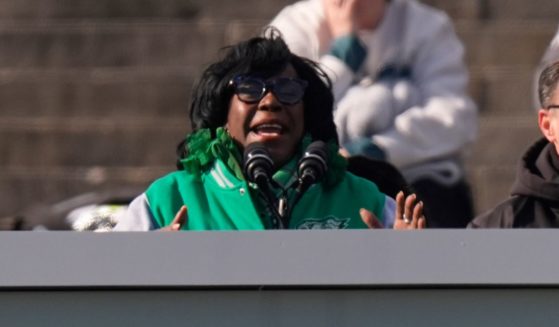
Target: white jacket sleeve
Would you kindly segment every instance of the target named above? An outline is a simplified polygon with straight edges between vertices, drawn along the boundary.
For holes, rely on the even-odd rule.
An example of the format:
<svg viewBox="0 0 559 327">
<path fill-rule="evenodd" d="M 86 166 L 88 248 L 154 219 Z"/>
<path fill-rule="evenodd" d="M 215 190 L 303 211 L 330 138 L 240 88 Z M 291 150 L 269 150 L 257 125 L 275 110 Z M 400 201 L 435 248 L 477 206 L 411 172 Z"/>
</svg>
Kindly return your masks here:
<svg viewBox="0 0 559 327">
<path fill-rule="evenodd" d="M 423 101 L 419 105 L 411 107 L 395 117 L 393 127 L 372 137 L 372 141 L 385 151 L 389 160 L 398 167 L 402 168 L 439 158 L 455 155 L 466 145 L 475 140 L 477 133 L 477 108 L 466 93 L 468 76 L 463 59 L 463 46 L 457 37 L 447 16 L 441 14 L 426 22 L 425 17 L 411 16 L 408 28 L 407 43 L 415 46 L 411 60 L 412 81 L 416 86 Z M 423 26 L 422 30 L 417 28 Z"/>
<path fill-rule="evenodd" d="M 120 218 L 116 225 L 113 229 L 113 231 L 148 231 L 154 229 L 152 221 L 153 220 L 146 195 L 143 193 L 132 201 L 124 215 Z"/>
<path fill-rule="evenodd" d="M 382 220 L 384 223 L 384 228 L 388 228 L 389 229 L 393 228 L 395 221 L 396 206 L 397 206 L 396 202 L 394 199 L 387 195 L 385 195 L 385 204 L 383 208 L 382 216 Z"/>
</svg>

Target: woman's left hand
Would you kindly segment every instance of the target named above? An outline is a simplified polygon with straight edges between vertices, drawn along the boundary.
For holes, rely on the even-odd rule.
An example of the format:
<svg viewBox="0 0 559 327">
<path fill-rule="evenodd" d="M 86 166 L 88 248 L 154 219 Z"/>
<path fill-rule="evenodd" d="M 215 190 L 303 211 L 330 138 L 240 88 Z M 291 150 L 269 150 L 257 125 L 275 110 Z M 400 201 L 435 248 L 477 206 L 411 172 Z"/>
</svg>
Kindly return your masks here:
<svg viewBox="0 0 559 327">
<path fill-rule="evenodd" d="M 411 194 L 406 197 L 401 190 L 396 197 L 396 211 L 395 216 L 394 229 L 402 230 L 417 229 L 424 229 L 426 226 L 426 219 L 423 213 L 424 205 L 422 201 L 417 201 L 417 198 L 415 194 Z"/>
<path fill-rule="evenodd" d="M 426 227 L 426 219 L 423 213 L 423 201 L 416 202 L 416 197 L 415 193 L 405 197 L 402 191 L 396 195 L 396 209 L 393 229 L 400 230 L 423 229 Z M 360 215 L 363 222 L 371 229 L 383 228 L 383 226 L 379 219 L 369 210 L 362 208 L 360 210 Z"/>
</svg>

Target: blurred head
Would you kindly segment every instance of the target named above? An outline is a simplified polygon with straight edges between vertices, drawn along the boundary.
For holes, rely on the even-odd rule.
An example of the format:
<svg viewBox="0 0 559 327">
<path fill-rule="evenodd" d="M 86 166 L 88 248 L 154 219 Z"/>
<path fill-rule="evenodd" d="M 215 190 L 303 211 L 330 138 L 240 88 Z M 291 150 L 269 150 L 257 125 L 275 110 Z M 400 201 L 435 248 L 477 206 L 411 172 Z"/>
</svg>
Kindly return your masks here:
<svg viewBox="0 0 559 327">
<path fill-rule="evenodd" d="M 541 107 L 538 113 L 538 122 L 540 129 L 549 142 L 554 144 L 557 152 L 559 153 L 559 101 L 559 94 L 558 90 L 559 78 L 559 61 L 550 65 L 544 69 L 540 76 L 538 86 L 538 93 Z"/>
<path fill-rule="evenodd" d="M 285 43 L 275 30 L 266 30 L 267 37 L 256 37 L 227 48 L 219 61 L 209 66 L 204 72 L 193 94 L 190 117 L 193 131 L 203 128 L 208 128 L 214 132 L 219 127 L 225 127 L 241 149 L 253 142 L 263 142 L 269 150 L 276 164 L 281 165 L 293 155 L 304 134 L 309 133 L 313 140 L 338 141 L 332 115 L 333 105 L 333 98 L 327 77 L 315 63 L 292 54 Z"/>
</svg>

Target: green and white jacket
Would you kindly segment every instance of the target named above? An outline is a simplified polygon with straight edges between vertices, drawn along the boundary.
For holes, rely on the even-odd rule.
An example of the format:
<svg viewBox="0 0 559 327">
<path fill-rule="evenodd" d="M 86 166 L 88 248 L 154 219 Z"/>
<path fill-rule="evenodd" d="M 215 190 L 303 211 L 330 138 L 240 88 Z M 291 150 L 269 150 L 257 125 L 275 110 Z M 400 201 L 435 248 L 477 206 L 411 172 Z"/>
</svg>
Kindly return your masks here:
<svg viewBox="0 0 559 327">
<path fill-rule="evenodd" d="M 257 186 L 246 181 L 240 169 L 237 150 L 232 142 L 223 130 L 218 129 L 216 138 L 211 138 L 209 131 L 200 131 L 188 139 L 189 155 L 182 163 L 186 169 L 171 173 L 157 180 L 142 194 L 131 203 L 126 214 L 121 218 L 114 230 L 119 231 L 144 231 L 156 229 L 169 225 L 182 205 L 186 205 L 188 209 L 188 219 L 182 230 L 262 230 L 272 228 L 272 215 L 258 194 Z M 333 159 L 329 164 L 329 171 L 323 182 L 310 187 L 293 209 L 288 229 L 329 229 L 366 228 L 359 215 L 359 208 L 365 208 L 376 214 L 386 226 L 391 226 L 393 222 L 395 203 L 393 199 L 380 192 L 375 184 L 346 171 L 344 159 L 336 155 L 336 151 L 333 146 Z M 296 171 L 299 153 L 292 160 L 274 174 L 273 178 L 281 185 L 287 185 L 297 175 Z"/>
</svg>

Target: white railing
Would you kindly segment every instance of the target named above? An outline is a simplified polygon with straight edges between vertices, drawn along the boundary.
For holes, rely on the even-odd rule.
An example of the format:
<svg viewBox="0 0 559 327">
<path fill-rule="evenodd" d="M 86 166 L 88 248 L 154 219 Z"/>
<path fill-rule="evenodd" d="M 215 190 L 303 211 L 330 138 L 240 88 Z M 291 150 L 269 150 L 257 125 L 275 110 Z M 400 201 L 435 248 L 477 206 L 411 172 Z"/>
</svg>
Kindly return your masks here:
<svg viewBox="0 0 559 327">
<path fill-rule="evenodd" d="M 559 261 L 555 254 L 559 244 L 559 232 L 554 230 L 432 230 L 405 232 L 381 230 L 352 230 L 344 231 L 193 232 L 159 233 L 0 232 L 0 326 L 44 325 L 57 326 L 89 326 L 122 324 L 134 326 L 175 325 L 213 326 L 366 326 L 535 326 L 555 325 L 559 318 Z"/>
</svg>

